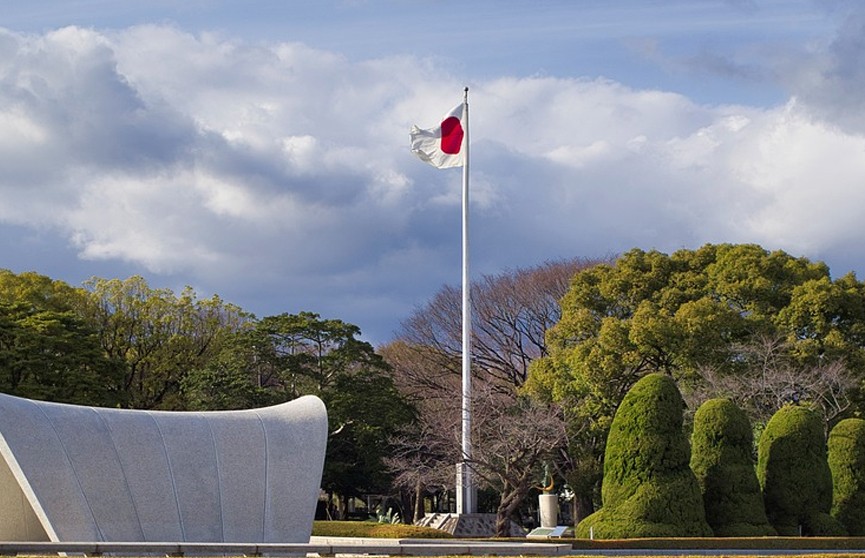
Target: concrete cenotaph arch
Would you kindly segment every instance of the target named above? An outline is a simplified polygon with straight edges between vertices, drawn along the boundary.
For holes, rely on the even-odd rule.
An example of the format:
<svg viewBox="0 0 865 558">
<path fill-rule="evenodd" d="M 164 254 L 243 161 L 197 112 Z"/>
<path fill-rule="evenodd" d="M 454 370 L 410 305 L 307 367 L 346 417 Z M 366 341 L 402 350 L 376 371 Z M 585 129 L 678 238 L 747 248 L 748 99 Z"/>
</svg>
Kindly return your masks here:
<svg viewBox="0 0 865 558">
<path fill-rule="evenodd" d="M 110 409 L 41 402 L 0 394 L 0 541 L 298 543 L 308 543 L 319 492 L 327 439 L 327 414 L 322 401 L 309 395 L 275 407 L 239 411 L 177 412 Z"/>
</svg>

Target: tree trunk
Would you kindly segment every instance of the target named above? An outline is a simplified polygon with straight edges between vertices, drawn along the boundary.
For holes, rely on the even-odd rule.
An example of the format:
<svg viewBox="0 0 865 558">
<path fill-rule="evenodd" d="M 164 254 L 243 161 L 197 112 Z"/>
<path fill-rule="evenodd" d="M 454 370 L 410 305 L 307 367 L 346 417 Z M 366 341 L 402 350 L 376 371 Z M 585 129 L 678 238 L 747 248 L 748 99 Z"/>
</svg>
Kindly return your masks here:
<svg viewBox="0 0 865 558">
<path fill-rule="evenodd" d="M 502 492 L 500 504 L 497 509 L 496 526 L 496 537 L 500 537 L 505 538 L 510 537 L 510 523 L 513 515 L 519 507 L 525 495 L 525 491 L 518 490 L 514 490 L 509 492 Z"/>
<path fill-rule="evenodd" d="M 589 515 L 594 512 L 593 500 L 591 495 L 582 494 L 576 493 L 573 499 L 572 507 L 574 524 L 575 528 L 579 523 L 579 522 Z"/>
<path fill-rule="evenodd" d="M 328 520 L 333 520 L 337 519 L 337 515 L 334 503 L 334 496 L 333 492 L 328 491 L 327 494 L 327 503 L 326 505 Z"/>
<path fill-rule="evenodd" d="M 337 495 L 338 511 L 338 518 L 341 520 L 345 520 L 347 517 L 347 513 L 348 509 L 347 502 L 348 498 L 343 495 L 339 494 Z"/>
<path fill-rule="evenodd" d="M 424 517 L 423 485 L 418 477 L 415 488 L 415 492 L 414 496 L 415 500 L 414 504 L 413 521 L 411 522 L 415 523 Z"/>
</svg>

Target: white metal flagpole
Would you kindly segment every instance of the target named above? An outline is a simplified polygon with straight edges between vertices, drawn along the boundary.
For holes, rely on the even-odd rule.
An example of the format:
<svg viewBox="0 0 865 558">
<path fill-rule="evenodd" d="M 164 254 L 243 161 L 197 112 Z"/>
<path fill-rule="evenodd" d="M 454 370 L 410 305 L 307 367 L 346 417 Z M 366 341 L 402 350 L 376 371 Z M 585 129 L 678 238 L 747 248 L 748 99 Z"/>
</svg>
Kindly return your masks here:
<svg viewBox="0 0 865 558">
<path fill-rule="evenodd" d="M 471 431 L 471 309 L 469 259 L 469 124 L 468 87 L 465 87 L 463 108 L 464 114 L 464 153 L 462 201 L 462 448 L 463 460 L 460 466 L 460 479 L 461 489 L 458 494 L 457 514 L 475 513 L 476 508 L 474 483 L 469 465 L 472 458 Z"/>
</svg>

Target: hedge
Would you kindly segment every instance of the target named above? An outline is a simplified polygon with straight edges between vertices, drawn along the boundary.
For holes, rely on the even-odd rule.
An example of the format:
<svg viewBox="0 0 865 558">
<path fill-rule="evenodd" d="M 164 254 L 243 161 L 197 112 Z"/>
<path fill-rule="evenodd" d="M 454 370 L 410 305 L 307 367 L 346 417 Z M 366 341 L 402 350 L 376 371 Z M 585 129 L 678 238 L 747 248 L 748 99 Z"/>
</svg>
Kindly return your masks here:
<svg viewBox="0 0 865 558">
<path fill-rule="evenodd" d="M 830 514 L 843 524 L 850 536 L 865 536 L 865 419 L 851 418 L 840 421 L 831 431 L 828 442 L 828 461 L 833 482 L 833 503 Z"/>
<path fill-rule="evenodd" d="M 766 512 L 770 522 L 781 536 L 838 536 L 846 534 L 842 525 L 829 515 L 832 504 L 832 480 L 827 458 L 827 452 L 822 420 L 816 412 L 803 406 L 787 405 L 776 412 L 767 424 L 758 444 L 758 457 L 757 474 L 763 493 Z"/>
<path fill-rule="evenodd" d="M 667 375 L 655 373 L 642 377 L 626 394 L 613 419 L 606 445 L 602 494 L 603 507 L 580 522 L 577 529 L 577 537 L 612 538 L 712 536 L 712 531 L 706 522 L 699 485 L 689 466 L 690 452 L 688 441 L 682 429 L 684 402 L 674 380 Z"/>
<path fill-rule="evenodd" d="M 776 534 L 775 529 L 768 522 L 759 483 L 754 468 L 755 464 L 752 456 L 753 438 L 751 425 L 745 413 L 729 399 L 719 398 L 705 401 L 695 413 L 692 440 L 691 467 L 698 481 L 702 494 L 706 519 L 717 537 L 731 537 L 771 536 Z"/>
</svg>

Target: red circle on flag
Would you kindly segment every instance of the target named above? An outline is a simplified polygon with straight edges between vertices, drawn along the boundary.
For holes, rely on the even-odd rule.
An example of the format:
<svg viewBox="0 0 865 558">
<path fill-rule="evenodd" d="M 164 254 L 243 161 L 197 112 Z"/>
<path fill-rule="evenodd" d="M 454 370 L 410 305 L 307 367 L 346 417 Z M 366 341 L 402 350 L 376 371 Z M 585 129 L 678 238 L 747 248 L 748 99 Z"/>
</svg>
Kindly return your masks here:
<svg viewBox="0 0 865 558">
<path fill-rule="evenodd" d="M 457 154 L 460 152 L 464 133 L 460 120 L 454 116 L 450 116 L 443 121 L 441 127 L 442 132 L 441 143 L 441 150 L 447 154 Z"/>
</svg>

